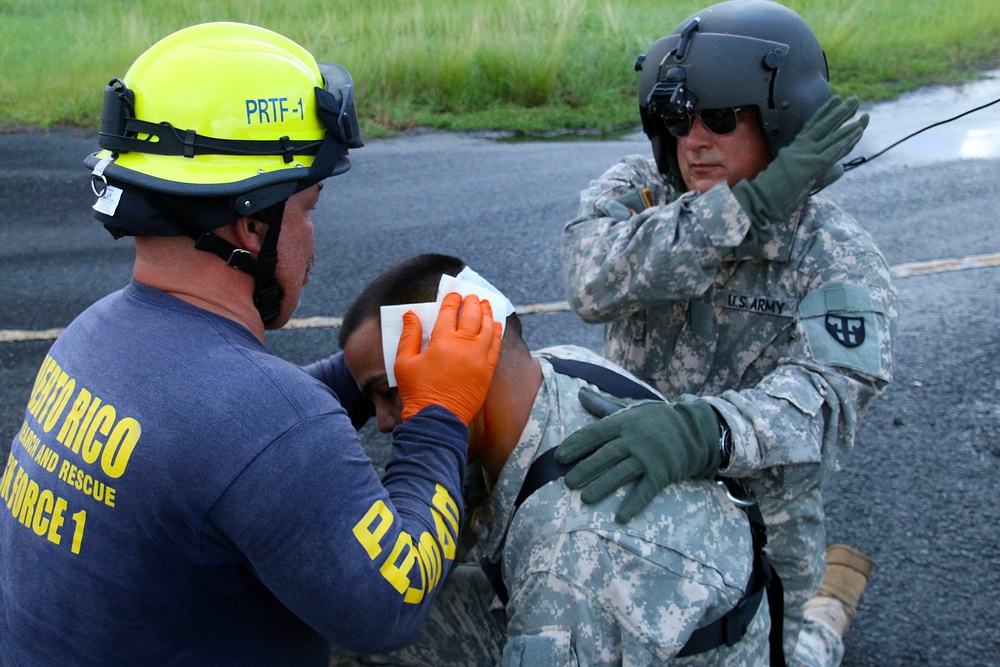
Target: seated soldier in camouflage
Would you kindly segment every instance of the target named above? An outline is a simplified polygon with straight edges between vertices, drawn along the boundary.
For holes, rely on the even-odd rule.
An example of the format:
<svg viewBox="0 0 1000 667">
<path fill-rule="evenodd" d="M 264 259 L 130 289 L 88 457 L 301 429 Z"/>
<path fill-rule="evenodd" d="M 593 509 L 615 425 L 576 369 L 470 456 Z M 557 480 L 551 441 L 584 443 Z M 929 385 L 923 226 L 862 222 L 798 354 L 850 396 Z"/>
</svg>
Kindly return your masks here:
<svg viewBox="0 0 1000 667">
<path fill-rule="evenodd" d="M 668 663 L 680 655 L 693 654 L 683 664 L 766 665 L 769 623 L 767 600 L 760 590 L 746 598 L 746 611 L 733 622 L 747 633 L 730 647 L 707 636 L 722 631 L 720 619 L 737 606 L 754 579 L 752 537 L 747 515 L 710 479 L 686 481 L 668 487 L 626 526 L 614 521 L 620 495 L 589 506 L 557 476 L 526 497 L 533 462 L 547 458 L 567 435 L 596 419 L 580 403 L 584 395 L 596 400 L 613 398 L 581 378 L 567 374 L 559 359 L 582 360 L 598 366 L 631 384 L 635 381 L 618 367 L 582 348 L 563 346 L 532 353 L 522 339 L 518 316 L 508 317 L 498 365 L 484 405 L 470 426 L 469 459 L 481 464 L 490 494 L 477 523 L 477 550 L 503 574 L 495 588 L 479 566 L 465 561 L 452 570 L 416 642 L 394 655 L 358 658 L 366 664 L 447 665 L 643 665 Z M 381 306 L 434 301 L 442 275 L 456 276 L 465 268 L 461 259 L 440 255 L 421 255 L 397 264 L 375 279 L 359 296 L 345 316 L 339 339 L 346 364 L 365 395 L 374 403 L 379 431 L 388 432 L 400 423 L 401 402 L 387 375 L 382 346 Z M 697 629 L 707 627 L 698 641 L 689 642 Z M 693 419 L 687 426 L 695 430 L 706 426 Z M 707 470 L 719 462 L 704 461 Z"/>
</svg>

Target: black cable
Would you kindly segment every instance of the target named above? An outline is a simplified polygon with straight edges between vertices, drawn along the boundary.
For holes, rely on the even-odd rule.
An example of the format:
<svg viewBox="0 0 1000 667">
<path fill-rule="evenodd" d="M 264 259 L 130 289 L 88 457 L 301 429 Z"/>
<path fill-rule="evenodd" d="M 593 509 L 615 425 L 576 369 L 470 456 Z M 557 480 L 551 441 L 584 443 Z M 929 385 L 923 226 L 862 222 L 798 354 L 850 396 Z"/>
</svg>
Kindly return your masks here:
<svg viewBox="0 0 1000 667">
<path fill-rule="evenodd" d="M 913 133 L 897 141 L 871 156 L 867 157 L 858 157 L 843 164 L 845 172 L 855 168 L 880 156 L 889 150 L 903 142 L 925 131 L 933 128 L 953 121 L 972 113 L 983 109 L 995 104 L 1000 103 L 1000 98 L 962 113 L 951 118 L 937 122 Z"/>
</svg>

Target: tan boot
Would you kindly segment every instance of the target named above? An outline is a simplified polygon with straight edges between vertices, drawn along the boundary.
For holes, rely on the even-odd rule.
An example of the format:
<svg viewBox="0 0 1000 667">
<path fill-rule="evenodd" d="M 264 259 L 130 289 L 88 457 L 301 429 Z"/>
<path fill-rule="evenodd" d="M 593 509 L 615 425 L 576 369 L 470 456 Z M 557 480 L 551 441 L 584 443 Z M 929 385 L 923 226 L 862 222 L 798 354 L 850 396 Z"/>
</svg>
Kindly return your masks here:
<svg viewBox="0 0 1000 667">
<path fill-rule="evenodd" d="M 846 632 L 855 613 L 857 604 L 866 586 L 868 578 L 874 568 L 874 562 L 864 554 L 846 545 L 839 544 L 829 546 L 826 551 L 826 570 L 817 595 L 805 604 L 805 615 L 821 621 L 832 627 L 841 635 Z"/>
</svg>

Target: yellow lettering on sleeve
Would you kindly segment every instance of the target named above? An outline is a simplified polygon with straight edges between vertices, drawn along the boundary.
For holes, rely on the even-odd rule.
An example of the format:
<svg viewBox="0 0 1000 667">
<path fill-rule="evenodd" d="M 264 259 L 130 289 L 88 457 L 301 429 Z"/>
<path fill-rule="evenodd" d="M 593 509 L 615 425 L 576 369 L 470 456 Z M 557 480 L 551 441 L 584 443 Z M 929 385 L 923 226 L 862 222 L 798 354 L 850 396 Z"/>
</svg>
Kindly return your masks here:
<svg viewBox="0 0 1000 667">
<path fill-rule="evenodd" d="M 411 534 L 400 531 L 391 554 L 379 569 L 383 576 L 399 593 L 406 593 L 410 587 L 409 573 L 415 563 L 416 555 Z"/>
<path fill-rule="evenodd" d="M 382 549 L 379 542 L 389 529 L 395 519 L 392 513 L 382 500 L 378 500 L 352 530 L 358 541 L 365 549 L 372 560 L 381 553 Z M 373 530 L 372 525 L 377 519 L 379 523 Z"/>
<path fill-rule="evenodd" d="M 435 534 L 423 532 L 416 541 L 411 534 L 402 531 L 398 533 L 389 556 L 380 568 L 381 575 L 400 593 L 404 595 L 404 602 L 414 604 L 421 602 L 427 593 L 441 582 L 445 569 L 445 559 L 453 560 L 457 550 L 457 538 L 460 522 L 460 509 L 444 486 L 437 484 L 429 509 L 435 528 Z M 385 548 L 381 544 L 394 520 L 394 515 L 383 500 L 378 500 L 353 529 L 354 535 L 373 561 Z M 421 577 L 419 585 L 411 578 L 417 574 Z M 414 572 L 415 564 L 418 572 Z"/>
<path fill-rule="evenodd" d="M 439 484 L 436 487 L 436 492 L 432 499 L 432 512 L 435 523 L 435 528 L 444 551 L 444 557 L 450 560 L 454 559 L 457 548 L 456 542 L 459 529 L 460 519 L 458 505 L 451 497 L 446 488 Z M 446 520 L 449 526 L 444 526 Z"/>
</svg>

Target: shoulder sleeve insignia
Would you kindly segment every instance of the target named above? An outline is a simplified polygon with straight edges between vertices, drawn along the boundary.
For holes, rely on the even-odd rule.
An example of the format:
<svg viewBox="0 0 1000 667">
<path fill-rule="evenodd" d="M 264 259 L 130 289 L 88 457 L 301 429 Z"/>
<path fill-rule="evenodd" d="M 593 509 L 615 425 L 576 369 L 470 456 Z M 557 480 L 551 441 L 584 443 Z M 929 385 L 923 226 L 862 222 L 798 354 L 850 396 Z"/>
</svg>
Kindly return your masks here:
<svg viewBox="0 0 1000 667">
<path fill-rule="evenodd" d="M 828 333 L 840 344 L 848 348 L 860 347 L 865 341 L 865 321 L 863 317 L 854 317 L 831 314 L 827 314 L 825 318 L 825 327 Z"/>
</svg>

